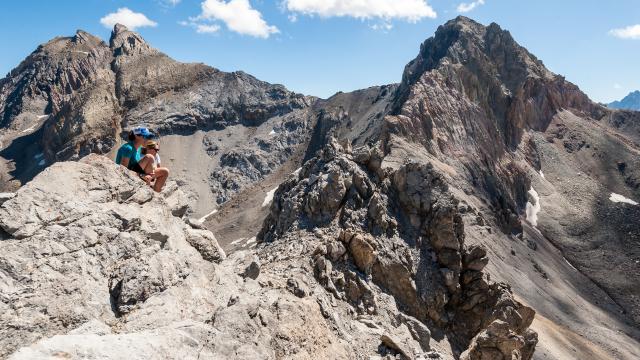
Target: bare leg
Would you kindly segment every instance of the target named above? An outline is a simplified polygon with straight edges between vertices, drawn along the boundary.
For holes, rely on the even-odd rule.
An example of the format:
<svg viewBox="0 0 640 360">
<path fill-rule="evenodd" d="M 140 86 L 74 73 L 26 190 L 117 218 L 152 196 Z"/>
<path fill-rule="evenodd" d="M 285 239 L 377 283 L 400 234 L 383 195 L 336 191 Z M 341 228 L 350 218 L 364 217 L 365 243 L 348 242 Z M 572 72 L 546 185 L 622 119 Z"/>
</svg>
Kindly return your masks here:
<svg viewBox="0 0 640 360">
<path fill-rule="evenodd" d="M 152 155 L 148 154 L 142 158 L 139 162 L 140 167 L 143 169 L 146 175 L 143 178 L 147 185 L 151 186 L 151 182 L 153 179 L 153 168 L 154 158 Z"/>
<path fill-rule="evenodd" d="M 154 158 L 152 155 L 148 154 L 142 158 L 139 162 L 140 167 L 144 170 L 146 174 L 153 174 L 153 170 Z"/>
<path fill-rule="evenodd" d="M 160 192 L 166 181 L 169 175 L 169 171 L 168 169 L 163 167 L 160 167 L 155 170 L 154 174 L 156 178 L 155 185 L 154 183 L 153 188 L 156 192 Z"/>
</svg>

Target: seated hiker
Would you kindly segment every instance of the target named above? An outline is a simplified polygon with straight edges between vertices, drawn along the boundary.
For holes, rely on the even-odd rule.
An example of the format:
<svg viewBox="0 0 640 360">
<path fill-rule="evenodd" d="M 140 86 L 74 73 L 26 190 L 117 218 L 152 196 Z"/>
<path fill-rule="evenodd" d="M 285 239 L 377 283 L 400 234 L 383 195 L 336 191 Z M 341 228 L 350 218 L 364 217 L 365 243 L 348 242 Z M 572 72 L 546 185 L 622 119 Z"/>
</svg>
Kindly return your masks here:
<svg viewBox="0 0 640 360">
<path fill-rule="evenodd" d="M 126 167 L 130 170 L 139 174 L 142 179 L 150 185 L 152 180 L 156 180 L 153 188 L 156 192 L 160 192 L 169 175 L 169 170 L 165 168 L 158 168 L 154 172 L 151 163 L 155 162 L 154 155 L 149 154 L 142 156 L 142 150 L 147 139 L 151 138 L 153 135 L 146 127 L 137 127 L 129 132 L 128 142 L 120 147 L 116 156 L 116 163 Z"/>
<path fill-rule="evenodd" d="M 144 170 L 145 174 L 151 174 L 151 179 L 145 179 L 150 186 L 151 181 L 155 180 L 155 181 L 152 187 L 157 192 L 161 191 L 169 175 L 169 170 L 161 166 L 159 153 L 160 149 L 159 145 L 153 141 L 148 141 L 142 151 L 143 156 L 141 158 L 139 162 L 140 167 Z"/>
<path fill-rule="evenodd" d="M 150 138 L 152 134 L 146 127 L 137 127 L 130 131 L 128 135 L 128 142 L 122 145 L 118 150 L 115 161 L 116 163 L 124 166 L 131 170 L 135 171 L 139 173 L 144 173 L 144 171 L 136 166 L 141 157 L 141 147 L 145 144 L 146 138 Z"/>
</svg>

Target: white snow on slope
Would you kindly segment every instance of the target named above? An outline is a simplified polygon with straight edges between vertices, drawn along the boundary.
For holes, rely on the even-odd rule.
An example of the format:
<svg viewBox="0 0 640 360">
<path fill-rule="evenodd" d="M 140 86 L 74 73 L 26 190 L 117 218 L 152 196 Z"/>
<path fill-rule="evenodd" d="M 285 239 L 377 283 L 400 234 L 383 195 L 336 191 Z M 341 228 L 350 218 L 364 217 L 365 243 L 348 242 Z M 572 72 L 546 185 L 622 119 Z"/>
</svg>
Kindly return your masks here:
<svg viewBox="0 0 640 360">
<path fill-rule="evenodd" d="M 205 215 L 198 220 L 201 224 L 202 223 L 209 217 L 213 215 L 219 211 L 216 208 L 209 213 Z"/>
<path fill-rule="evenodd" d="M 268 206 L 272 201 L 276 190 L 277 190 L 277 187 L 267 192 L 267 193 L 264 200 L 262 204 L 262 207 Z"/>
<path fill-rule="evenodd" d="M 276 133 L 274 129 L 272 129 L 269 134 L 270 135 L 275 135 Z"/>
<path fill-rule="evenodd" d="M 622 195 L 614 193 L 611 193 L 609 200 L 616 203 L 620 203 L 620 202 L 629 204 L 634 205 L 638 205 L 638 202 L 632 200 Z"/>
<path fill-rule="evenodd" d="M 579 271 L 564 257 L 563 256 L 564 261 L 572 268 L 577 271 Z"/>
<path fill-rule="evenodd" d="M 295 170 L 292 174 L 293 175 L 294 175 L 298 176 L 300 172 L 302 169 L 302 167 L 299 167 L 299 168 Z"/>
<path fill-rule="evenodd" d="M 35 125 L 21 131 L 21 133 L 27 133 L 31 132 L 35 130 Z M 49 117 L 49 115 L 41 115 L 37 116 L 37 118 L 38 121 Z"/>
<path fill-rule="evenodd" d="M 240 238 L 238 239 L 237 239 L 233 241 L 229 244 L 234 245 L 235 245 L 247 239 L 245 238 Z"/>
<path fill-rule="evenodd" d="M 45 159 L 43 159 L 39 161 L 38 164 L 40 166 L 44 166 L 46 162 Z"/>
<path fill-rule="evenodd" d="M 45 155 L 43 153 L 39 153 L 35 155 L 34 154 L 34 159 L 36 159 L 36 160 L 41 158 Z"/>
<path fill-rule="evenodd" d="M 541 208 L 539 196 L 532 186 L 528 192 L 530 196 L 530 201 L 527 202 L 526 207 L 526 218 L 529 223 L 534 226 L 537 226 L 537 219 L 538 219 L 537 215 Z"/>
<path fill-rule="evenodd" d="M 540 177 L 541 176 L 544 180 L 545 177 L 543 172 L 541 171 L 543 170 L 539 170 Z"/>
</svg>

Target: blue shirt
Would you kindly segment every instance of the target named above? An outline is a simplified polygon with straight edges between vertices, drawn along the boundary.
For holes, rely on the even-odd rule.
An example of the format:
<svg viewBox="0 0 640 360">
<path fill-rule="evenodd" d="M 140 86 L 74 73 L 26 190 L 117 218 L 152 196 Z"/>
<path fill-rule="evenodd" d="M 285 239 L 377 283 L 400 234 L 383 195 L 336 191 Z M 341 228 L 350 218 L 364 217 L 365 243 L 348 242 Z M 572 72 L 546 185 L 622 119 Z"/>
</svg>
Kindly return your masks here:
<svg viewBox="0 0 640 360">
<path fill-rule="evenodd" d="M 117 164 L 121 164 L 122 159 L 127 158 L 129 159 L 129 166 L 130 166 L 140 161 L 141 157 L 142 157 L 141 152 L 142 147 L 140 147 L 136 150 L 132 142 L 127 142 L 120 147 L 117 153 L 115 161 Z"/>
</svg>

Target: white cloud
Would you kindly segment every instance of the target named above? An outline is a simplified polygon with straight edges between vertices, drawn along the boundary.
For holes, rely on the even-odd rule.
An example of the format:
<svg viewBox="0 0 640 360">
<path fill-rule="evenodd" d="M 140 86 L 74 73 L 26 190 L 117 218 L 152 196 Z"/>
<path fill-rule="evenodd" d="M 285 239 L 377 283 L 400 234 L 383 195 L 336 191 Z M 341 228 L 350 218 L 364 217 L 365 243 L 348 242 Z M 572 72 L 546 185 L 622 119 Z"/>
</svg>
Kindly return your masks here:
<svg viewBox="0 0 640 360">
<path fill-rule="evenodd" d="M 220 28 L 219 24 L 209 24 L 199 23 L 197 18 L 189 18 L 189 21 L 178 21 L 178 24 L 182 26 L 191 27 L 195 29 L 197 33 L 202 34 L 211 34 L 219 32 Z"/>
<path fill-rule="evenodd" d="M 616 89 L 620 89 L 623 87 L 618 83 L 614 83 L 613 88 Z"/>
<path fill-rule="evenodd" d="M 106 27 L 111 28 L 118 23 L 124 25 L 131 30 L 142 27 L 153 27 L 157 26 L 157 23 L 151 20 L 141 13 L 136 13 L 125 7 L 126 8 L 119 8 L 116 12 L 108 14 L 100 19 L 100 23 Z"/>
<path fill-rule="evenodd" d="M 224 22 L 229 29 L 240 34 L 263 38 L 267 38 L 273 34 L 279 33 L 278 28 L 270 25 L 262 18 L 262 14 L 251 6 L 248 0 L 232 0 L 228 1 L 220 0 L 206 0 L 201 3 L 202 9 L 202 14 L 198 16 L 198 20 L 215 20 Z"/>
<path fill-rule="evenodd" d="M 485 0 L 478 0 L 468 3 L 460 3 L 457 8 L 458 13 L 459 12 L 464 13 L 471 11 L 477 7 L 485 4 Z"/>
<path fill-rule="evenodd" d="M 177 6 L 181 1 L 182 0 L 156 0 L 161 6 L 169 8 Z"/>
<path fill-rule="evenodd" d="M 426 0 L 283 0 L 287 10 L 308 15 L 317 15 L 323 17 L 351 17 L 361 19 L 370 19 L 374 18 L 391 19 L 403 19 L 411 22 L 415 22 L 426 17 L 434 19 L 437 15 L 431 6 L 429 6 Z"/>
<path fill-rule="evenodd" d="M 197 34 L 198 33 L 215 33 L 219 31 L 220 29 L 220 25 L 195 24 Z"/>
<path fill-rule="evenodd" d="M 392 24 L 388 22 L 382 22 L 384 23 L 375 24 L 371 25 L 370 28 L 376 31 L 381 31 L 385 33 L 386 33 L 393 29 L 393 24 Z"/>
<path fill-rule="evenodd" d="M 614 29 L 609 31 L 609 34 L 619 38 L 626 39 L 640 39 L 640 24 L 636 24 L 638 25 L 633 25 L 622 28 Z"/>
</svg>

